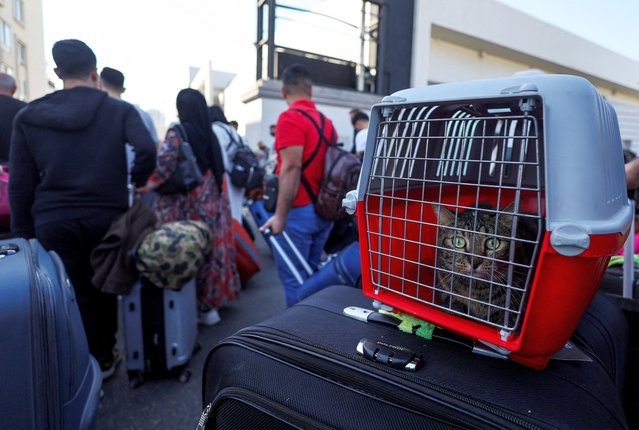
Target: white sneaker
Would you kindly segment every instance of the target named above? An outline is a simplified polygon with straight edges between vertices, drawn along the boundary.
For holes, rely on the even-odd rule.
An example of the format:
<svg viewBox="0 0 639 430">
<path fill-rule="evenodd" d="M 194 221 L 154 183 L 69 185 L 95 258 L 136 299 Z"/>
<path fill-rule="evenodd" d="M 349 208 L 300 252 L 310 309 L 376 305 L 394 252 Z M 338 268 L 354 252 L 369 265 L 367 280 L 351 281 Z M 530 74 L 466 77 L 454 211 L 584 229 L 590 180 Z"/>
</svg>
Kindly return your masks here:
<svg viewBox="0 0 639 430">
<path fill-rule="evenodd" d="M 220 322 L 221 320 L 220 316 L 217 309 L 212 309 L 207 312 L 198 312 L 198 323 L 204 325 L 208 326 L 212 326 Z"/>
</svg>

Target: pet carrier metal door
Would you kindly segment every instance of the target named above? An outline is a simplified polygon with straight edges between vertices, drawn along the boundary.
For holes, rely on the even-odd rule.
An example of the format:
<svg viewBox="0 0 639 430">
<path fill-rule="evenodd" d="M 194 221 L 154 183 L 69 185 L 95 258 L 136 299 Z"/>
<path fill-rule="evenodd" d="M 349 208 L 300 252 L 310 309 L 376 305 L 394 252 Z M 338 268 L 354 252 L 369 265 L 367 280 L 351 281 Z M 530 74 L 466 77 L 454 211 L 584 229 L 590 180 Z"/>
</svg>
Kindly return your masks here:
<svg viewBox="0 0 639 430">
<path fill-rule="evenodd" d="M 550 356 L 564 345 L 595 292 L 610 255 L 620 247 L 629 227 L 631 210 L 626 198 L 619 134 L 615 113 L 587 81 L 575 77 L 546 75 L 440 85 L 401 91 L 373 107 L 368 142 L 357 195 L 357 212 L 362 239 L 364 293 L 380 301 L 491 345 L 496 350 L 531 367 L 544 368 Z"/>
</svg>

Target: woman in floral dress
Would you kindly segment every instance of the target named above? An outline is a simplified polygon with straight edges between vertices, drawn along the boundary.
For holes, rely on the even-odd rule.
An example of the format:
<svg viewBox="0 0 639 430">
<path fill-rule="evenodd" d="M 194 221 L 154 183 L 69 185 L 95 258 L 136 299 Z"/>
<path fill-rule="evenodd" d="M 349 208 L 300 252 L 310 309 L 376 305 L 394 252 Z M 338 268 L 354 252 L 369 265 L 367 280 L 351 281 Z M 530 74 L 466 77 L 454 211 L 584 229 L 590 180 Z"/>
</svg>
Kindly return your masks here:
<svg viewBox="0 0 639 430">
<path fill-rule="evenodd" d="M 185 194 L 159 195 L 154 206 L 157 217 L 163 223 L 187 219 L 203 221 L 209 226 L 213 235 L 213 243 L 210 259 L 201 269 L 196 279 L 200 322 L 209 325 L 214 324 L 219 321 L 218 309 L 234 299 L 241 286 L 236 266 L 236 251 L 234 245 L 229 201 L 224 180 L 224 168 L 219 144 L 214 136 L 209 122 L 207 105 L 204 96 L 198 91 L 191 89 L 185 89 L 180 91 L 177 97 L 177 107 L 180 123 L 186 132 L 188 141 L 191 145 L 201 171 L 205 172 L 203 184 Z M 147 189 L 153 190 L 167 180 L 176 168 L 180 139 L 174 129 L 169 128 L 164 141 L 159 147 L 156 170 L 147 183 Z"/>
</svg>

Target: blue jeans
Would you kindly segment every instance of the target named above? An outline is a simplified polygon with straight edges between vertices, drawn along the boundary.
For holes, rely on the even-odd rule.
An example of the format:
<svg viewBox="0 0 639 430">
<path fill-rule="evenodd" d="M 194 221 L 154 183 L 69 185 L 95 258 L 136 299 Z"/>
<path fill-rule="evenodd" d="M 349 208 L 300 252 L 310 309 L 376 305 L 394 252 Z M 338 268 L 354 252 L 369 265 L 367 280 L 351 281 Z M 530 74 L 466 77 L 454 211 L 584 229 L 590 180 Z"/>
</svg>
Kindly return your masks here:
<svg viewBox="0 0 639 430">
<path fill-rule="evenodd" d="M 318 268 L 323 249 L 331 230 L 333 222 L 322 218 L 314 211 L 313 203 L 305 206 L 292 208 L 288 215 L 285 231 L 291 240 L 314 271 Z M 279 254 L 274 252 L 276 265 L 280 279 L 283 284 L 287 306 L 291 306 L 307 296 L 303 286 L 296 279 L 292 272 Z M 280 235 L 275 237 L 285 253 L 289 258 L 304 280 L 309 277 L 284 238 Z"/>
</svg>

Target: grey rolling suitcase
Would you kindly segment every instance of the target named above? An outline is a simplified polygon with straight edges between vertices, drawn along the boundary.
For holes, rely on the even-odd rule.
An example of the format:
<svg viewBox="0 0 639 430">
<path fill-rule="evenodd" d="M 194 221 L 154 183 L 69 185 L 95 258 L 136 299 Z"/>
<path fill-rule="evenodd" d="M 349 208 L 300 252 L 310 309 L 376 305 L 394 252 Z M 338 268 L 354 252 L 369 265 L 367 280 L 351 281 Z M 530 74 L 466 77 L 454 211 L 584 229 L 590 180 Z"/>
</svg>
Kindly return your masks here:
<svg viewBox="0 0 639 430">
<path fill-rule="evenodd" d="M 197 310 L 195 281 L 191 280 L 179 290 L 164 289 L 158 288 L 141 278 L 134 286 L 129 294 L 121 297 L 121 306 L 126 354 L 126 365 L 131 387 L 135 388 L 141 385 L 146 378 L 172 376 L 183 382 L 189 381 L 190 375 L 187 365 L 192 355 L 197 349 Z"/>
<path fill-rule="evenodd" d="M 98 363 L 89 353 L 86 337 L 74 291 L 61 260 L 55 253 L 48 252 L 35 240 L 15 239 L 0 241 L 0 328 L 2 335 L 0 342 L 0 415 L 2 419 L 1 429 L 94 429 L 99 404 L 102 379 Z"/>
</svg>

